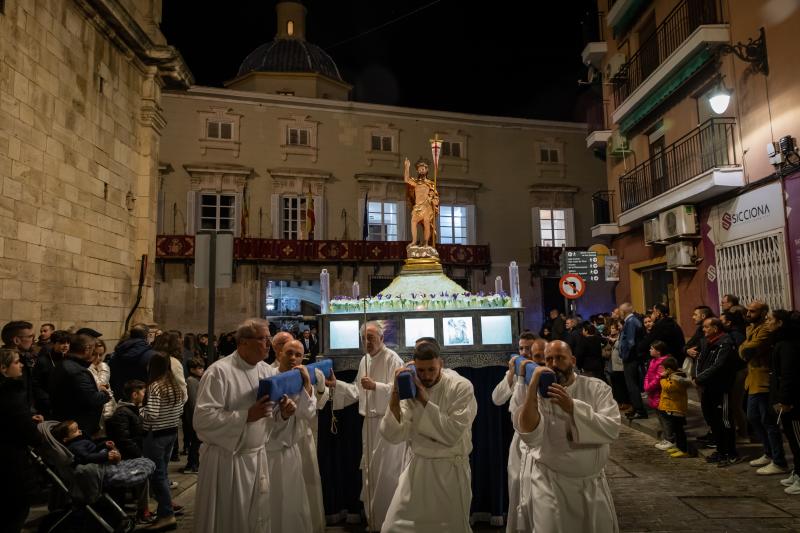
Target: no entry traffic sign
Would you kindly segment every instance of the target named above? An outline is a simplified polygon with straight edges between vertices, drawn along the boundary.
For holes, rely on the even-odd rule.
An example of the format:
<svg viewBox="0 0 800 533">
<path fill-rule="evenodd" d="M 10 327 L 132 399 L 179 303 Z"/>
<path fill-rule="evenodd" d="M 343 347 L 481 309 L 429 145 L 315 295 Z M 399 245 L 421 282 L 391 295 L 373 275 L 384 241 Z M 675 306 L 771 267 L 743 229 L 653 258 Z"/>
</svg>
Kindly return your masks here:
<svg viewBox="0 0 800 533">
<path fill-rule="evenodd" d="M 586 288 L 586 284 L 584 280 L 579 274 L 569 273 L 561 277 L 559 284 L 559 290 L 564 297 L 568 299 L 576 299 L 580 297 L 584 294 Z"/>
</svg>

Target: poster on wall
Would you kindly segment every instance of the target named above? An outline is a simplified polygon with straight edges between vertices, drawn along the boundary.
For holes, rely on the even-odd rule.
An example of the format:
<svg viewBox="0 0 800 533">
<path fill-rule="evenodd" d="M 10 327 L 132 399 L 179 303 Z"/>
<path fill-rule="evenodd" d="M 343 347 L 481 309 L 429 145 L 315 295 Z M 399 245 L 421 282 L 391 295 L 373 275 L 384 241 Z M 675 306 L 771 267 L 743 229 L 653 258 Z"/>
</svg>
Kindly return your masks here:
<svg viewBox="0 0 800 533">
<path fill-rule="evenodd" d="M 609 255 L 605 257 L 605 281 L 619 281 L 619 263 L 618 256 L 613 255 Z"/>
</svg>

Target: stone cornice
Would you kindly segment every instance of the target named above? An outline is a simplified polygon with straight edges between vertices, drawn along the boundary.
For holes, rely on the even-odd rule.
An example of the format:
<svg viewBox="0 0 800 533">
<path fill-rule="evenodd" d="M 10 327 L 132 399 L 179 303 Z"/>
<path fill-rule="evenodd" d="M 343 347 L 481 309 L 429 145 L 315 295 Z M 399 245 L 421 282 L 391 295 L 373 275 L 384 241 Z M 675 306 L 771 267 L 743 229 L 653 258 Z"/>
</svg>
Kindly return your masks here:
<svg viewBox="0 0 800 533">
<path fill-rule="evenodd" d="M 301 178 L 326 181 L 332 178 L 332 173 L 328 172 L 319 171 L 311 169 L 293 168 L 276 168 L 272 169 L 266 169 L 273 179 L 284 179 Z"/>
<path fill-rule="evenodd" d="M 94 24 L 96 28 L 107 36 L 112 43 L 128 55 L 139 60 L 144 66 L 156 66 L 161 77 L 177 88 L 188 88 L 194 83 L 194 79 L 181 54 L 175 47 L 156 43 L 151 37 L 123 6 L 119 0 L 75 0 L 75 4 L 86 14 L 86 18 Z"/>
<path fill-rule="evenodd" d="M 287 96 L 217 88 L 195 86 L 186 91 L 165 91 L 163 96 L 187 99 L 210 100 L 221 102 L 247 104 L 259 106 L 264 104 L 307 112 L 314 109 L 381 117 L 391 122 L 403 118 L 439 123 L 441 129 L 441 123 L 487 127 L 528 130 L 545 130 L 549 133 L 559 132 L 580 134 L 585 137 L 586 123 L 539 120 L 509 117 L 489 116 L 433 110 L 428 110 L 357 102 Z"/>
<path fill-rule="evenodd" d="M 383 183 L 404 184 L 403 177 L 395 174 L 363 173 L 359 173 L 354 175 L 354 179 L 360 183 L 365 183 L 374 182 Z M 470 189 L 477 190 L 481 188 L 481 183 L 470 180 L 461 179 L 439 178 L 437 187 L 459 189 Z"/>
<path fill-rule="evenodd" d="M 553 192 L 575 194 L 579 192 L 580 188 L 575 186 L 557 184 L 542 183 L 538 184 L 535 184 L 529 187 L 529 192 L 533 193 L 540 192 Z"/>
</svg>

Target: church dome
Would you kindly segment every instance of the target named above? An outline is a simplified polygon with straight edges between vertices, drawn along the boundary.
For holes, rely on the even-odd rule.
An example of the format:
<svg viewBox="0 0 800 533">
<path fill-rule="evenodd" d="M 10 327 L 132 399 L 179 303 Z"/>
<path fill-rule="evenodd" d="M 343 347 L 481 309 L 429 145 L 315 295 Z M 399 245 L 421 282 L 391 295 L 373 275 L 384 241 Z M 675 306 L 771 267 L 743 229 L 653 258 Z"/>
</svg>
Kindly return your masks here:
<svg viewBox="0 0 800 533">
<path fill-rule="evenodd" d="M 323 75 L 338 81 L 343 81 L 338 69 L 332 58 L 320 47 L 301 39 L 289 38 L 277 38 L 272 41 L 259 46 L 245 58 L 239 69 L 237 77 L 253 72 L 290 72 L 315 73 Z"/>
</svg>

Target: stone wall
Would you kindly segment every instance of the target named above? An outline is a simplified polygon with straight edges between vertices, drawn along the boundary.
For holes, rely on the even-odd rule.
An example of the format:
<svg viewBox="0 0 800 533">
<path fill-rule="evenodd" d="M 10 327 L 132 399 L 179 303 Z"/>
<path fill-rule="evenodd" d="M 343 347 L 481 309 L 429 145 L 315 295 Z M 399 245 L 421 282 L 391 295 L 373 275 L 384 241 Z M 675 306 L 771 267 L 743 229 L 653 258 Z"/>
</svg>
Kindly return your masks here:
<svg viewBox="0 0 800 533">
<path fill-rule="evenodd" d="M 157 26 L 160 18 L 160 0 L 139 1 L 129 12 L 117 0 L 7 0 L 0 18 L 0 276 L 0 323 L 13 319 L 55 323 L 59 329 L 74 325 L 94 327 L 111 340 L 118 338 L 136 295 L 140 259 L 144 253 L 154 258 L 156 184 L 160 130 L 164 124 L 159 105 L 164 76 L 169 76 L 180 86 L 190 82 L 191 76 L 176 51 L 166 46 Z M 151 320 L 153 303 L 151 267 L 141 304 L 133 320 Z"/>
</svg>

